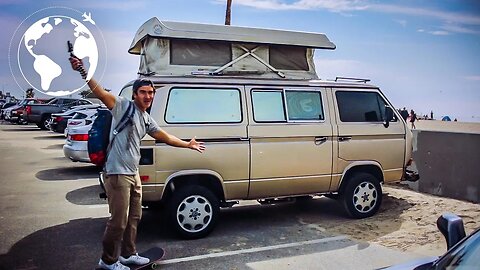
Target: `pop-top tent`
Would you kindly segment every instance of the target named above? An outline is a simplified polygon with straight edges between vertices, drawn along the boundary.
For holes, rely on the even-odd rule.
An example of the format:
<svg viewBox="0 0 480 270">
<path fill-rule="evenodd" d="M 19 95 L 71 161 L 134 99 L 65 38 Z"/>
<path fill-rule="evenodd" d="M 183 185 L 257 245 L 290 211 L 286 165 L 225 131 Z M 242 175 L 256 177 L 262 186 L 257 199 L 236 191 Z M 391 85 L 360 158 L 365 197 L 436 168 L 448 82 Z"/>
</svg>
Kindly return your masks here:
<svg viewBox="0 0 480 270">
<path fill-rule="evenodd" d="M 138 30 L 129 49 L 129 53 L 141 55 L 139 74 L 150 75 L 231 75 L 252 76 L 265 78 L 318 79 L 312 57 L 315 49 L 326 49 L 333 50 L 336 46 L 324 34 L 279 30 L 252 28 L 224 25 L 214 25 L 191 23 L 161 21 L 154 17 L 143 24 Z"/>
</svg>

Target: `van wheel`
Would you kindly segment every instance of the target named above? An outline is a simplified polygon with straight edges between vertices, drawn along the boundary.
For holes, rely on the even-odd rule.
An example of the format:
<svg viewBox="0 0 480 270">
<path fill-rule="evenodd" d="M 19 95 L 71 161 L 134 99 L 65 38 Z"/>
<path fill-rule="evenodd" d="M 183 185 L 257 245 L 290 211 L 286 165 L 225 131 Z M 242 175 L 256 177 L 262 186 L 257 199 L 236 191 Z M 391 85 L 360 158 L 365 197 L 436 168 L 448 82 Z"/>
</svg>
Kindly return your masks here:
<svg viewBox="0 0 480 270">
<path fill-rule="evenodd" d="M 168 206 L 169 220 L 173 228 L 183 237 L 189 239 L 194 239 L 203 237 L 209 234 L 213 229 L 218 219 L 219 211 L 219 201 L 215 195 L 208 189 L 204 187 L 196 185 L 184 187 L 173 193 L 170 203 Z"/>
<path fill-rule="evenodd" d="M 341 197 L 346 211 L 352 218 L 364 218 L 372 216 L 377 212 L 381 204 L 382 198 L 382 189 L 378 179 L 374 176 L 368 173 L 360 172 L 361 173 L 356 173 L 349 178 Z"/>
</svg>

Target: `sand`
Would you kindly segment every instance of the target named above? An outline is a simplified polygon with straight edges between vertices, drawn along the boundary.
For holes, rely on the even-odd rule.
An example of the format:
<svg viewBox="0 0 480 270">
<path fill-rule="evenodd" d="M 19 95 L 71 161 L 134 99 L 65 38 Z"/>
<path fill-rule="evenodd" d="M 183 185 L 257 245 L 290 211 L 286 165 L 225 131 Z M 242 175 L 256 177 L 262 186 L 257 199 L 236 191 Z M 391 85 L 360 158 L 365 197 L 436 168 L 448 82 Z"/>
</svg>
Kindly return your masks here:
<svg viewBox="0 0 480 270">
<path fill-rule="evenodd" d="M 455 122 L 451 121 L 425 120 L 420 120 L 415 122 L 416 128 L 417 130 L 436 131 L 450 132 L 473 133 L 480 134 L 480 122 Z M 411 123 L 408 123 L 408 126 L 411 127 Z"/>
<path fill-rule="evenodd" d="M 384 193 L 382 205 L 378 213 L 374 217 L 358 220 L 349 220 L 322 225 L 335 232 L 347 235 L 354 239 L 377 244 L 396 250 L 414 253 L 421 255 L 430 256 L 443 254 L 446 250 L 446 242 L 443 236 L 436 227 L 436 220 L 443 213 L 447 212 L 454 213 L 462 217 L 467 235 L 480 227 L 480 205 L 468 202 L 425 194 L 410 190 L 399 183 L 398 185 L 387 185 L 383 187 Z"/>
<path fill-rule="evenodd" d="M 338 233 L 344 234 L 358 240 L 377 244 L 400 251 L 410 252 L 427 256 L 433 256 L 443 254 L 446 250 L 446 240 L 436 227 L 436 220 L 443 213 L 448 212 L 456 214 L 462 217 L 467 235 L 480 227 L 480 205 L 474 203 L 416 192 L 401 184 L 383 186 L 384 195 L 381 209 L 377 215 L 369 219 L 342 221 L 339 225 L 338 221 L 333 221 L 323 225 Z M 435 120 L 421 120 L 416 122 L 417 132 L 427 131 L 455 132 L 480 134 L 480 123 L 468 122 L 447 122 Z"/>
</svg>

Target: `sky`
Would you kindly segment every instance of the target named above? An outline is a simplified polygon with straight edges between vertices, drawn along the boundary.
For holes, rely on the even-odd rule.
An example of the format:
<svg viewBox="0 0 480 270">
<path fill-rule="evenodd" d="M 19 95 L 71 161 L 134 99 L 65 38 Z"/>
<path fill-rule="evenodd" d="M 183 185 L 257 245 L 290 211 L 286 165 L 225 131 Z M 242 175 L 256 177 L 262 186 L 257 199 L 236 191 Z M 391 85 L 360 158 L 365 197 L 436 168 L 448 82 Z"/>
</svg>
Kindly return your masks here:
<svg viewBox="0 0 480 270">
<path fill-rule="evenodd" d="M 337 46 L 336 50 L 316 50 L 314 59 L 318 75 L 322 79 L 334 79 L 338 76 L 370 79 L 372 84 L 379 86 L 395 107 L 415 110 L 419 116 L 432 112 L 437 119 L 447 115 L 460 121 L 480 122 L 480 1 L 474 0 L 383 0 L 233 0 L 231 25 L 240 26 L 323 33 Z M 9 58 L 17 41 L 12 42 L 35 15 L 48 13 L 58 7 L 84 12 L 90 12 L 95 23 L 95 27 L 103 38 L 96 43 L 105 50 L 100 50 L 99 63 L 103 63 L 94 75 L 104 87 L 118 92 L 124 84 L 135 78 L 139 63 L 139 55 L 130 55 L 127 51 L 138 28 L 151 17 L 156 17 L 160 20 L 215 24 L 224 24 L 226 0 L 177 0 L 173 1 L 155 0 L 118 1 L 110 0 L 101 1 L 29 0 L 0 0 L 0 89 L 21 98 L 28 87 L 9 66 Z"/>
</svg>

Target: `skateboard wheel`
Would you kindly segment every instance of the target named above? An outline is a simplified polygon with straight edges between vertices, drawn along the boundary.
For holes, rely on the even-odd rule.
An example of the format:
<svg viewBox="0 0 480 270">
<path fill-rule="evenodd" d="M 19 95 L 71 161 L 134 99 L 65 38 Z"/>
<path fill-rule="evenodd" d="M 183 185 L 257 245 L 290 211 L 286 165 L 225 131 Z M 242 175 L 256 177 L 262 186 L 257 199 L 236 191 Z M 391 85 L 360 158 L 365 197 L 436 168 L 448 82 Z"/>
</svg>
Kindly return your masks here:
<svg viewBox="0 0 480 270">
<path fill-rule="evenodd" d="M 158 265 L 156 263 L 152 263 L 151 265 L 151 269 L 156 269 Z"/>
</svg>

